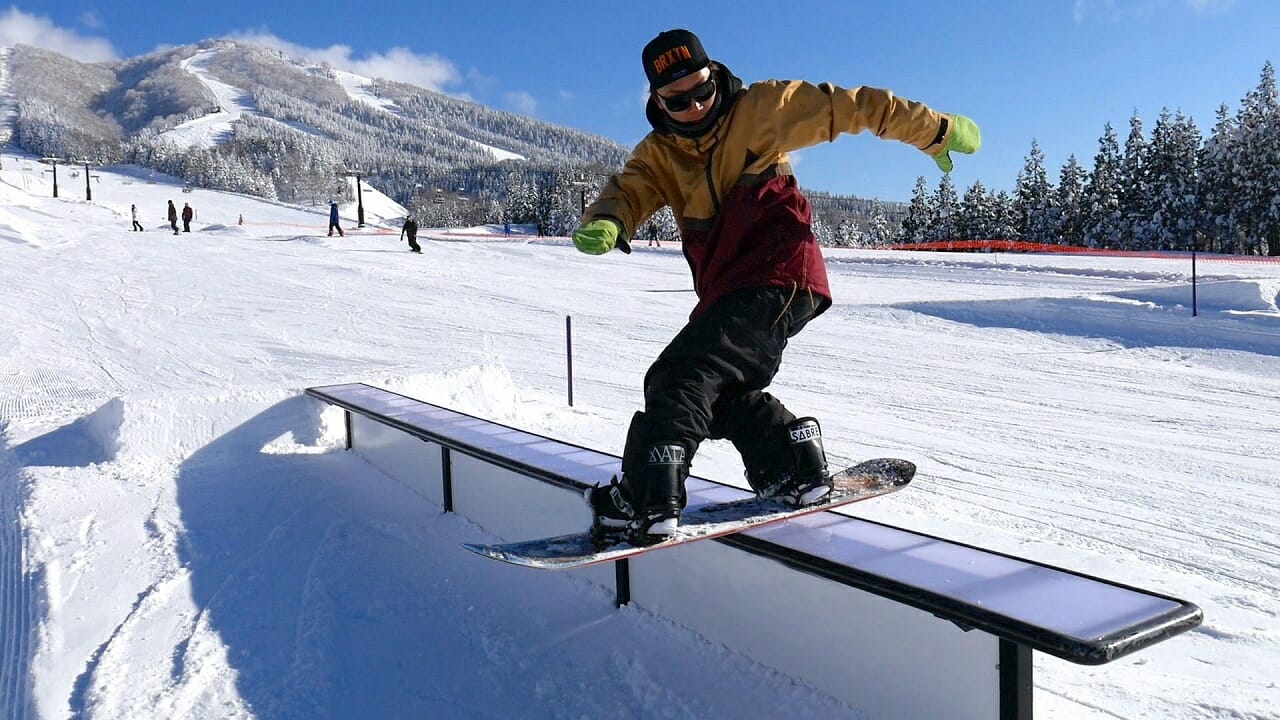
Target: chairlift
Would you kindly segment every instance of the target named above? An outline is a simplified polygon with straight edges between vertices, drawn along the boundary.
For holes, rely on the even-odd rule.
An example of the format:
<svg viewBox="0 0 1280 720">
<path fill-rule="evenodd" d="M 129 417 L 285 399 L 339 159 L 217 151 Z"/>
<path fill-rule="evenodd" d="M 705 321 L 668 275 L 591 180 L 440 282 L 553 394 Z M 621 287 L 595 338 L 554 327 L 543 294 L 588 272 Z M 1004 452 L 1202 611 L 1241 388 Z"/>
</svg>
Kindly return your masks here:
<svg viewBox="0 0 1280 720">
<path fill-rule="evenodd" d="M 193 193 L 193 186 L 189 183 L 183 185 L 182 192 L 185 193 Z"/>
</svg>

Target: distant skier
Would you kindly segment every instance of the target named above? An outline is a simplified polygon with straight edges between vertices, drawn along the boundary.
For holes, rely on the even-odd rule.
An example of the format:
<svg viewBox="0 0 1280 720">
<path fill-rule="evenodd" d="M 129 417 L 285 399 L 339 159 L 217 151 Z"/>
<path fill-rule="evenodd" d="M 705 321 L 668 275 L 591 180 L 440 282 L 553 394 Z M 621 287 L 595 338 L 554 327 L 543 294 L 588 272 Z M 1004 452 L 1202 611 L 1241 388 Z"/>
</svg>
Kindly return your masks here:
<svg viewBox="0 0 1280 720">
<path fill-rule="evenodd" d="M 132 231 L 143 231 L 144 229 L 138 220 L 138 212 L 136 204 L 131 204 L 132 227 Z"/>
<path fill-rule="evenodd" d="M 656 224 L 651 222 L 646 225 L 646 235 L 648 242 L 648 246 L 654 246 L 661 247 L 660 241 L 658 238 L 658 232 Z"/>
<path fill-rule="evenodd" d="M 184 207 L 182 211 L 181 216 L 183 223 L 183 232 L 190 233 L 190 224 L 194 216 L 194 212 L 188 203 L 184 203 Z"/>
<path fill-rule="evenodd" d="M 180 234 L 177 223 L 178 221 L 178 212 L 172 200 L 168 200 L 168 214 L 167 216 L 174 234 L 176 235 Z"/>
<path fill-rule="evenodd" d="M 331 201 L 330 204 L 329 225 L 328 236 L 332 236 L 335 229 L 336 229 L 340 237 L 344 237 L 345 235 L 339 223 L 339 210 L 336 202 Z"/>
<path fill-rule="evenodd" d="M 421 253 L 421 248 L 417 242 L 417 237 L 418 227 L 414 217 L 408 216 L 405 221 L 402 228 L 401 239 L 404 239 L 407 234 L 408 243 L 412 252 L 417 253 Z"/>
</svg>

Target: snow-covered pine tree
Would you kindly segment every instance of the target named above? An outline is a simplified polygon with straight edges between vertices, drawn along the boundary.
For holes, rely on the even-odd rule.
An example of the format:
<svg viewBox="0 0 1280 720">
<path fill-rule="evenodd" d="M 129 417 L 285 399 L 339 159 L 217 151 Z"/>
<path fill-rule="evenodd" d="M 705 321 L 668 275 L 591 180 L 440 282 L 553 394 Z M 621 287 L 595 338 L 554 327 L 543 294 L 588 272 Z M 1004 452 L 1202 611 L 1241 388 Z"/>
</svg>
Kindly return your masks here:
<svg viewBox="0 0 1280 720">
<path fill-rule="evenodd" d="M 871 202 L 867 233 L 869 244 L 873 246 L 882 246 L 891 243 L 893 233 L 886 218 L 883 203 L 877 199 Z"/>
<path fill-rule="evenodd" d="M 1201 169 L 1199 194 L 1201 199 L 1198 231 L 1200 239 L 1196 249 L 1212 252 L 1241 252 L 1237 236 L 1237 222 L 1233 199 L 1236 194 L 1235 147 L 1239 140 L 1238 127 L 1227 105 L 1219 105 L 1216 115 L 1217 120 L 1211 134 L 1201 147 L 1199 163 Z"/>
<path fill-rule="evenodd" d="M 1072 154 L 1060 172 L 1059 181 L 1053 203 L 1056 208 L 1056 225 L 1053 231 L 1053 242 L 1066 245 L 1078 245 L 1082 243 L 1082 204 L 1087 173 Z"/>
<path fill-rule="evenodd" d="M 929 192 L 925 177 L 919 176 L 913 189 L 912 198 L 908 206 L 900 227 L 899 238 L 900 242 L 909 244 L 923 242 L 929 239 L 935 214 L 933 206 L 933 197 Z"/>
<path fill-rule="evenodd" d="M 996 213 L 996 226 L 991 235 L 993 239 L 1005 239 L 1012 240 L 1018 238 L 1018 230 L 1019 216 L 1014 198 L 1010 196 L 1008 192 L 1002 190 L 997 192 L 994 198 L 994 205 Z"/>
<path fill-rule="evenodd" d="M 929 236 L 931 240 L 940 241 L 952 240 L 957 238 L 956 224 L 959 213 L 959 201 L 950 173 L 944 173 L 939 180 L 937 188 L 933 196 L 933 213 L 934 221 Z"/>
<path fill-rule="evenodd" d="M 1121 182 L 1120 205 L 1121 223 L 1119 228 L 1120 248 L 1128 250 L 1134 250 L 1149 247 L 1151 239 L 1150 225 L 1152 204 L 1146 163 L 1147 153 L 1147 142 L 1144 136 L 1142 119 L 1135 112 L 1130 119 L 1130 131 L 1126 140 L 1120 166 L 1121 170 Z"/>
<path fill-rule="evenodd" d="M 1015 187 L 1015 204 L 1019 219 L 1018 230 L 1020 238 L 1034 242 L 1049 242 L 1055 225 L 1055 214 L 1052 202 L 1053 188 L 1048 179 L 1044 164 L 1044 157 L 1037 141 L 1033 139 L 1023 169 L 1018 176 Z"/>
<path fill-rule="evenodd" d="M 1093 168 L 1085 185 L 1082 200 L 1082 228 L 1083 242 L 1087 247 L 1106 248 L 1120 248 L 1121 228 L 1120 198 L 1122 185 L 1121 166 L 1121 156 L 1117 136 L 1109 122 L 1106 126 L 1093 161 Z"/>
<path fill-rule="evenodd" d="M 1191 250 L 1199 221 L 1200 203 L 1198 195 L 1200 135 L 1195 123 L 1180 113 L 1173 115 L 1165 108 L 1153 128 L 1146 163 L 1148 181 L 1150 185 L 1151 241 L 1157 249 L 1172 250 Z"/>
<path fill-rule="evenodd" d="M 992 194 L 987 191 L 981 181 L 975 181 L 966 191 L 962 200 L 956 226 L 957 237 L 969 240 L 980 240 L 1001 239 L 998 233 L 998 224 L 999 209 Z"/>
<path fill-rule="evenodd" d="M 1245 96 L 1238 111 L 1236 123 L 1240 134 L 1234 155 L 1237 225 L 1246 233 L 1248 249 L 1252 252 L 1265 252 L 1270 255 L 1280 255 L 1280 179 L 1280 149 L 1276 139 L 1280 130 L 1280 111 L 1274 67 L 1268 61 L 1262 69 L 1258 85 Z"/>
</svg>

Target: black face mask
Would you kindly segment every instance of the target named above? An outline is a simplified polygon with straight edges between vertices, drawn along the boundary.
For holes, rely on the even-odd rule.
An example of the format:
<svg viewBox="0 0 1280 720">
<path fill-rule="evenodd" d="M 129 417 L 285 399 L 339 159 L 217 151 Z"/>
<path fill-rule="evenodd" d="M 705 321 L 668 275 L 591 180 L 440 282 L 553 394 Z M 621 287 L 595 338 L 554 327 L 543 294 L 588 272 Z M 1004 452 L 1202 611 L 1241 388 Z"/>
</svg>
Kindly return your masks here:
<svg viewBox="0 0 1280 720">
<path fill-rule="evenodd" d="M 691 123 L 684 123 L 676 121 L 667 113 L 662 113 L 665 125 L 671 132 L 681 136 L 696 139 L 706 133 L 718 120 L 724 107 L 724 97 L 722 93 L 716 93 L 715 98 L 711 107 L 701 120 Z"/>
</svg>

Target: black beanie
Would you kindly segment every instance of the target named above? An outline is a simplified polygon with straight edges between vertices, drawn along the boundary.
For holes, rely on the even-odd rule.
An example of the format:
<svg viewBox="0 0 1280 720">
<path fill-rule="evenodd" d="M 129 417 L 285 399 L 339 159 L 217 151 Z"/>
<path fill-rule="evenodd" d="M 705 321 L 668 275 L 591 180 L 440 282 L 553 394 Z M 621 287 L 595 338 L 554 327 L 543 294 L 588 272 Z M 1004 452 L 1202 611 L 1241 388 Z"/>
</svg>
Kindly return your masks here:
<svg viewBox="0 0 1280 720">
<path fill-rule="evenodd" d="M 662 32 L 645 46 L 642 52 L 642 59 L 651 90 L 657 89 L 708 66 L 710 62 L 699 39 L 692 32 L 682 29 L 675 29 Z"/>
</svg>

